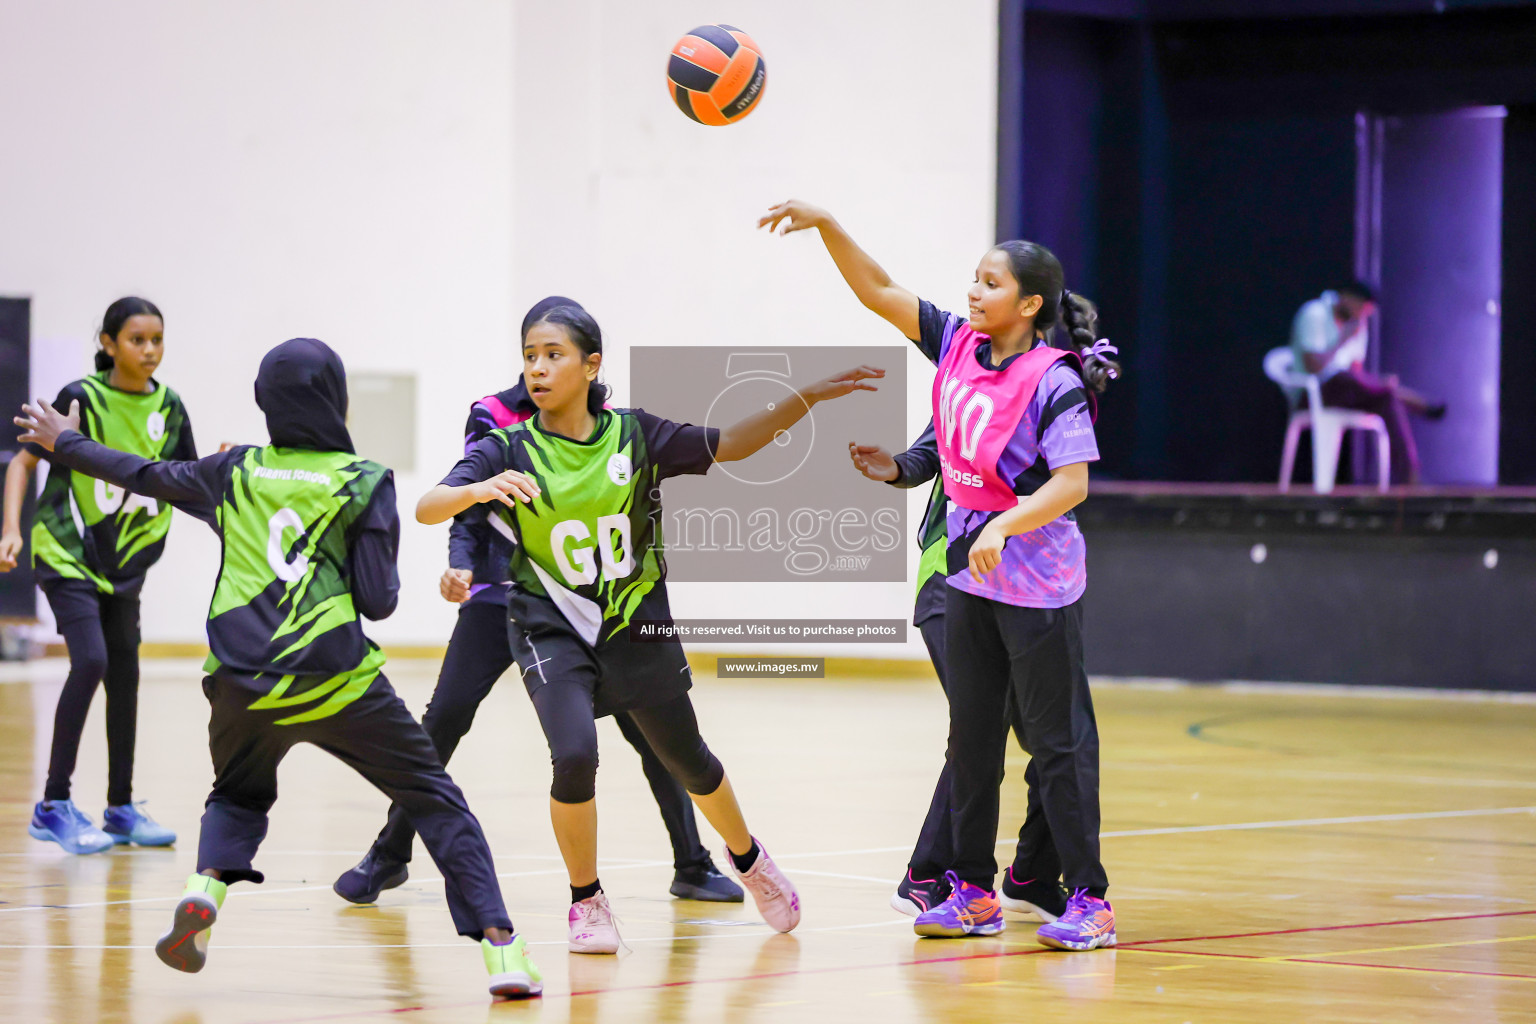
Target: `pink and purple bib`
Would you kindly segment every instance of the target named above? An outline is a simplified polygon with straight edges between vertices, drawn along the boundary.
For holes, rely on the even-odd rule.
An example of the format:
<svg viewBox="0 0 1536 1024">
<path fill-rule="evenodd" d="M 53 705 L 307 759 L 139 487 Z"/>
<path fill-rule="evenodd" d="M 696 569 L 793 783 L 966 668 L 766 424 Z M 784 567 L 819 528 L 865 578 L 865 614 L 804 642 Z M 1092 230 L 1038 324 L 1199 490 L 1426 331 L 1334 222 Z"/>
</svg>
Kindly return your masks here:
<svg viewBox="0 0 1536 1024">
<path fill-rule="evenodd" d="M 999 461 L 1044 376 L 1057 361 L 1073 355 L 1069 351 L 1042 346 L 1017 356 L 1002 370 L 984 367 L 978 362 L 977 349 L 989 339 L 964 323 L 955 330 L 940 361 L 933 387 L 933 415 L 946 495 L 953 502 L 967 509 L 995 512 L 1010 509 L 1019 501 L 1012 482 L 1004 480 L 998 471 Z"/>
</svg>

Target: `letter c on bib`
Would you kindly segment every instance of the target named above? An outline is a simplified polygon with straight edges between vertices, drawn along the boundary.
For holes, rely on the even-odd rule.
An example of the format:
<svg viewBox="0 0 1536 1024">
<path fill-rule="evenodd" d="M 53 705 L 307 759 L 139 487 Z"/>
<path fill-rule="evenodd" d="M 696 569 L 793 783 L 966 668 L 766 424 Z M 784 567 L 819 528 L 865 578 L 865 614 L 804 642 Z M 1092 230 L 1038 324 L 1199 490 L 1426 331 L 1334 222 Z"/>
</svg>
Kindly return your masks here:
<svg viewBox="0 0 1536 1024">
<path fill-rule="evenodd" d="M 269 533 L 267 556 L 270 568 L 279 579 L 291 583 L 302 579 L 309 567 L 309 557 L 302 552 L 297 553 L 291 562 L 286 559 L 283 537 L 284 530 L 290 528 L 302 537 L 304 525 L 298 514 L 293 510 L 285 507 L 278 510 L 269 521 Z"/>
<path fill-rule="evenodd" d="M 96 505 L 102 514 L 107 515 L 117 512 L 123 504 L 125 493 L 123 489 L 98 478 L 94 482 L 94 496 Z"/>
</svg>

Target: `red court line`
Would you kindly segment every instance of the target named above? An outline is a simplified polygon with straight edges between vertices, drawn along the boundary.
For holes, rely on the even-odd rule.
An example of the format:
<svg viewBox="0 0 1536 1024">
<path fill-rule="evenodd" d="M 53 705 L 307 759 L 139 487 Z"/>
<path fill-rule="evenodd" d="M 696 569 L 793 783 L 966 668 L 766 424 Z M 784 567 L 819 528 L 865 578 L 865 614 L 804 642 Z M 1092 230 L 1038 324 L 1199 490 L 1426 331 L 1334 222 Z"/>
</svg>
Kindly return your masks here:
<svg viewBox="0 0 1536 1024">
<path fill-rule="evenodd" d="M 1445 973 L 1449 974 L 1536 981 L 1536 975 L 1400 965 L 1369 963 L 1320 959 L 1316 957 L 1286 957 L 1255 954 L 1225 953 L 1206 951 L 1180 951 L 1177 956 L 1192 956 L 1280 963 L 1299 963 L 1361 967 L 1375 969 L 1430 973 Z M 1146 943 L 1127 943 L 1126 946 L 1142 946 Z M 1325 952 L 1316 956 L 1328 956 Z"/>
<path fill-rule="evenodd" d="M 1271 936 L 1416 924 L 1500 918 L 1515 916 L 1526 916 L 1536 914 L 1536 910 L 1529 910 L 1434 917 L 1324 926 L 1320 926 L 1229 934 L 1197 936 L 1156 940 L 1143 940 L 1119 944 L 1123 946 L 1138 946 L 1188 942 L 1196 942 Z"/>
<path fill-rule="evenodd" d="M 1036 949 L 996 952 L 844 966 L 771 972 L 715 978 L 695 979 L 548 994 L 539 998 L 545 1000 L 614 993 L 653 991 L 697 985 L 766 980 L 777 978 L 916 966 L 986 959 L 1008 958 L 1059 952 L 1042 946 Z M 1170 944 L 1427 923 L 1432 923 L 1536 915 L 1536 910 L 1529 910 L 1423 918 L 1274 930 L 1257 932 L 1142 940 L 1120 943 L 1119 948 L 1132 948 Z M 1460 974 L 1533 980 L 1536 976 L 1455 970 L 1292 958 L 1277 958 L 1255 954 L 1221 953 L 1199 951 L 1182 954 L 1222 958 L 1327 964 L 1397 970 Z M 262 1024 L 314 1024 L 322 1021 L 416 1012 L 424 1010 L 445 1010 L 488 1005 L 485 1000 L 474 1002 L 374 1009 L 317 1016 L 273 1019 Z M 522 1000 L 535 1003 L 540 1000 Z"/>
</svg>

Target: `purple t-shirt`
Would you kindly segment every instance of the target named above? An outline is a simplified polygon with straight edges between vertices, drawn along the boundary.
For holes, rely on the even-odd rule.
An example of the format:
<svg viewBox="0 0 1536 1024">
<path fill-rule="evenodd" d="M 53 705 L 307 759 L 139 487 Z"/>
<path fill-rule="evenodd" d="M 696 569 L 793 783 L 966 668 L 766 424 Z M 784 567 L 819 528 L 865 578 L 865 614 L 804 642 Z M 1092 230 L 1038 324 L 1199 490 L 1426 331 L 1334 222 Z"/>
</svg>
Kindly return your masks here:
<svg viewBox="0 0 1536 1024">
<path fill-rule="evenodd" d="M 948 503 L 948 584 L 962 591 L 1004 603 L 1029 607 L 1060 608 L 1079 600 L 1086 586 L 1084 539 L 1071 512 L 1037 529 L 1007 538 L 1000 565 L 977 583 L 969 572 L 969 548 L 983 527 L 1000 513 L 967 509 Z M 997 462 L 998 476 L 1013 483 L 1014 494 L 1029 495 L 1050 479 L 1051 471 L 1065 465 L 1099 460 L 1085 385 L 1078 371 L 1066 362 L 1057 362 L 1047 371 Z M 955 330 L 965 321 L 924 301 L 920 303 L 921 350 L 934 361 L 942 357 Z M 976 353 L 981 365 L 991 368 L 989 345 L 984 343 Z"/>
</svg>

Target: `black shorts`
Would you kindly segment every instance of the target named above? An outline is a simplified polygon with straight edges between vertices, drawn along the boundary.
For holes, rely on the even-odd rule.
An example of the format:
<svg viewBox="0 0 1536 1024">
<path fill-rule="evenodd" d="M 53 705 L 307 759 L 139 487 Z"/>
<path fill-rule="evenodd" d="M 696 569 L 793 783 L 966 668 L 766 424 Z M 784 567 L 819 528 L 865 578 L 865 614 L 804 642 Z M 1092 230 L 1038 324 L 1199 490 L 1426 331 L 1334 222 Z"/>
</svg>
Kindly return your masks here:
<svg viewBox="0 0 1536 1024">
<path fill-rule="evenodd" d="M 118 593 L 108 594 L 101 592 L 92 581 L 54 576 L 40 583 L 60 631 L 66 625 L 79 621 L 100 619 L 107 603 L 117 603 L 130 612 L 135 625 L 131 642 L 136 644 L 138 640 L 137 628 L 139 597 L 136 589 L 126 595 Z"/>
<path fill-rule="evenodd" d="M 682 646 L 676 641 L 634 642 L 626 628 L 593 648 L 573 628 L 547 596 L 529 594 L 515 587 L 510 595 L 508 628 L 512 651 L 531 697 L 542 686 L 552 683 L 576 683 L 592 692 L 595 717 L 667 703 L 692 689 L 692 677 Z M 633 618 L 665 622 L 671 619 L 665 592 L 658 587 L 645 597 Z"/>
</svg>

